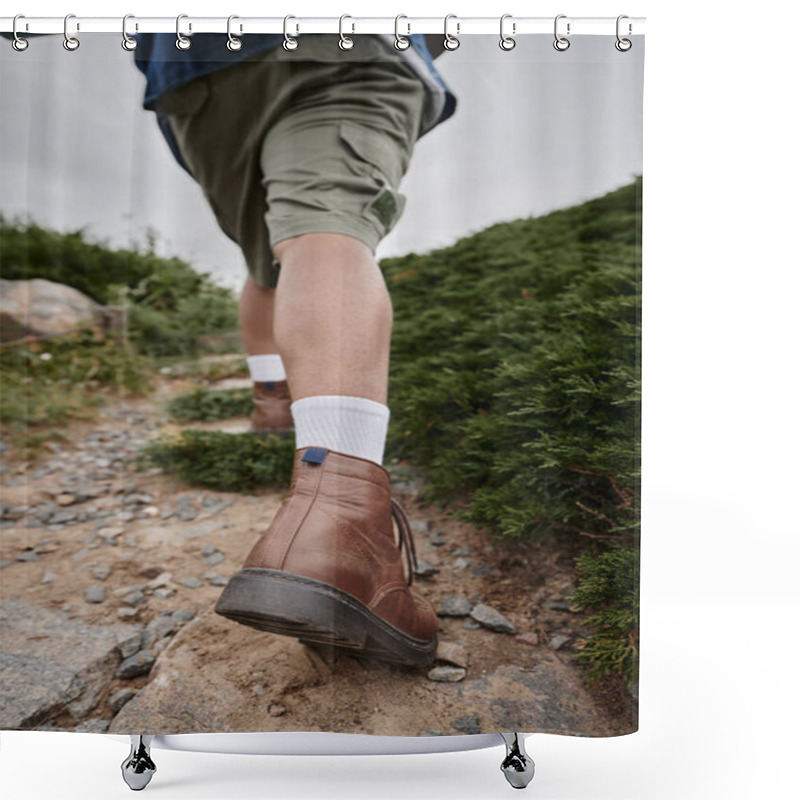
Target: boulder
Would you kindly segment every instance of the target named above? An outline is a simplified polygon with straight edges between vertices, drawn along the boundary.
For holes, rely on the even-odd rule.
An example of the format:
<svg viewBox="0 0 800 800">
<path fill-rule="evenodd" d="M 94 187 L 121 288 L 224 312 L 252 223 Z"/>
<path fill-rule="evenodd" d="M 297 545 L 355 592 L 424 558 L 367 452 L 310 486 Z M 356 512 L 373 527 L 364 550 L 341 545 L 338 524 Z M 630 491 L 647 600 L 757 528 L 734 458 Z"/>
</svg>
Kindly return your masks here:
<svg viewBox="0 0 800 800">
<path fill-rule="evenodd" d="M 28 335 L 41 336 L 58 336 L 96 325 L 105 326 L 106 315 L 105 308 L 75 288 L 45 279 L 38 278 L 29 280 L 12 280 L 0 279 L 0 341 L 12 341 Z"/>
</svg>

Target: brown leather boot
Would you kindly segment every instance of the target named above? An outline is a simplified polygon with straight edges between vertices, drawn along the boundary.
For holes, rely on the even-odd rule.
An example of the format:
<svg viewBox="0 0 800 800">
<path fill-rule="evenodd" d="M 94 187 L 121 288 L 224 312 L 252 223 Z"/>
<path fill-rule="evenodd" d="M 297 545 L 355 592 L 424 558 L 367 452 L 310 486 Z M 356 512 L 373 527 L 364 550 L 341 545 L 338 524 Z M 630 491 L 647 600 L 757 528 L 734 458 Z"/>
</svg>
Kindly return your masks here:
<svg viewBox="0 0 800 800">
<path fill-rule="evenodd" d="M 292 430 L 294 425 L 290 407 L 292 403 L 287 381 L 253 382 L 253 410 L 251 432 L 256 434 L 277 433 Z"/>
<path fill-rule="evenodd" d="M 413 535 L 402 507 L 391 498 L 388 473 L 374 462 L 319 448 L 303 448 L 296 451 L 290 494 L 271 525 L 255 544 L 239 572 L 228 582 L 215 607 L 215 612 L 251 627 L 300 638 L 302 642 L 328 645 L 391 662 L 422 666 L 434 660 L 437 642 L 438 619 L 431 604 L 411 589 L 416 562 Z M 399 542 L 394 542 L 393 519 L 397 526 Z"/>
</svg>

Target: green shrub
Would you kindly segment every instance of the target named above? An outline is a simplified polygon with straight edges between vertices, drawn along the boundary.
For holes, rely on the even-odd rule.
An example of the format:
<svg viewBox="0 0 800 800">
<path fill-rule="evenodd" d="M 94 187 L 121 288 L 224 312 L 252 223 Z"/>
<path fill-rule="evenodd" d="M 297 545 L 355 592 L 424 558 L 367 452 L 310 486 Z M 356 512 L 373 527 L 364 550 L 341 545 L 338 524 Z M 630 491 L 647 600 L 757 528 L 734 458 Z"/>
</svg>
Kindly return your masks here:
<svg viewBox="0 0 800 800">
<path fill-rule="evenodd" d="M 227 356 L 206 356 L 201 359 L 197 359 L 176 362 L 174 358 L 155 359 L 161 374 L 171 379 L 194 379 L 201 381 L 215 382 L 230 379 L 250 377 L 246 358 L 244 355 L 231 358 L 229 353 Z"/>
<path fill-rule="evenodd" d="M 609 673 L 619 673 L 628 683 L 636 683 L 638 676 L 639 629 L 639 549 L 623 547 L 614 547 L 597 557 L 586 554 L 578 558 L 577 563 L 581 578 L 572 601 L 581 609 L 597 612 L 587 622 L 595 631 L 580 651 L 578 658 L 588 664 L 591 677 L 598 679 Z"/>
<path fill-rule="evenodd" d="M 470 493 L 468 517 L 498 533 L 516 536 L 552 530 L 616 534 L 638 525 L 640 310 L 639 181 L 602 198 L 539 218 L 496 225 L 440 251 L 384 261 L 395 307 L 390 394 L 392 413 L 389 452 L 428 467 L 433 494 L 444 497 Z"/>
<path fill-rule="evenodd" d="M 498 224 L 447 247 L 424 255 L 412 254 L 382 261 L 395 308 L 389 398 L 392 413 L 387 455 L 408 459 L 427 469 L 429 499 L 464 500 L 460 516 L 496 534 L 510 536 L 585 536 L 587 541 L 619 542 L 635 548 L 639 518 L 641 178 L 633 183 L 592 201 L 536 218 Z M 627 664 L 627 645 L 612 638 L 597 639 L 586 651 L 606 663 Z M 618 598 L 599 617 L 607 627 L 609 613 L 626 613 Z M 611 651 L 601 657 L 601 640 Z"/>
<path fill-rule="evenodd" d="M 221 390 L 211 390 L 204 388 L 200 388 L 194 391 L 178 395 L 170 400 L 167 404 L 167 410 L 174 420 L 181 422 L 220 420 L 238 416 L 250 416 L 253 411 L 252 388 Z"/>
<path fill-rule="evenodd" d="M 144 247 L 129 249 L 112 248 L 106 243 L 89 241 L 83 230 L 63 234 L 34 224 L 7 220 L 0 214 L 0 276 L 10 280 L 42 278 L 72 286 L 103 305 L 124 305 L 127 310 L 129 336 L 140 352 L 154 356 L 176 355 L 180 356 L 195 355 L 203 350 L 196 341 L 199 335 L 236 330 L 238 323 L 237 304 L 232 292 L 213 283 L 209 276 L 197 272 L 181 259 L 159 257 L 155 252 L 155 238 L 151 233 Z"/>
<path fill-rule="evenodd" d="M 87 330 L 57 339 L 21 344 L 0 350 L 0 421 L 14 446 L 25 448 L 31 456 L 48 439 L 63 438 L 62 428 L 72 419 L 92 418 L 96 408 L 105 404 L 108 395 L 123 392 L 138 395 L 145 394 L 150 388 L 151 369 L 145 359 L 111 339 L 106 339 L 99 330 Z"/>
<path fill-rule="evenodd" d="M 232 434 L 216 431 L 183 430 L 177 438 L 159 438 L 149 443 L 140 453 L 140 466 L 155 466 L 189 483 L 215 490 L 246 492 L 259 486 L 288 487 L 291 476 L 295 448 L 293 437 L 284 439 L 274 436 L 263 438 L 248 433 Z"/>
</svg>

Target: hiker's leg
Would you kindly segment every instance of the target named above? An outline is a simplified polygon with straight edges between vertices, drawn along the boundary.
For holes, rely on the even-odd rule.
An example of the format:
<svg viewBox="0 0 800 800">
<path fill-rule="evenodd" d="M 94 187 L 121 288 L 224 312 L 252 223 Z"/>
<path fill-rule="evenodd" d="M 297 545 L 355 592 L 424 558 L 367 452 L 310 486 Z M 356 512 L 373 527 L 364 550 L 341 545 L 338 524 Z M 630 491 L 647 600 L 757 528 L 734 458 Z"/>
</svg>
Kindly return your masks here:
<svg viewBox="0 0 800 800">
<path fill-rule="evenodd" d="M 339 233 L 313 232 L 285 239 L 274 245 L 274 252 L 281 265 L 275 305 L 275 338 L 285 365 L 293 400 L 319 395 L 358 397 L 385 404 L 387 400 L 388 365 L 392 319 L 392 306 L 383 277 L 368 246 L 358 239 Z"/>
<path fill-rule="evenodd" d="M 248 355 L 274 354 L 278 353 L 273 330 L 275 298 L 275 290 L 261 287 L 248 275 L 239 297 L 239 324 L 244 345 Z"/>
</svg>

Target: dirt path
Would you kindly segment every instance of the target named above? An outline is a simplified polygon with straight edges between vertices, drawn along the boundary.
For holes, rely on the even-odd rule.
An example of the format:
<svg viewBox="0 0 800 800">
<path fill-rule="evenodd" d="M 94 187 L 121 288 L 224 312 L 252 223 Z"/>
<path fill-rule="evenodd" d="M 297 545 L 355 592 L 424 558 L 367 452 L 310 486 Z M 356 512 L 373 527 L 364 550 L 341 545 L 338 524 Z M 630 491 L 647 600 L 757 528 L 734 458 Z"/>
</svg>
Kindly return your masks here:
<svg viewBox="0 0 800 800">
<path fill-rule="evenodd" d="M 157 471 L 137 472 L 130 461 L 145 441 L 177 427 L 163 415 L 164 400 L 196 384 L 162 377 L 148 399 L 108 405 L 94 422 L 73 425 L 65 442 L 27 469 L 10 463 L 3 477 L 2 583 L 6 652 L 1 668 L 5 695 L 2 727 L 109 731 L 115 733 L 299 730 L 402 735 L 427 735 L 519 730 L 603 736 L 635 730 L 634 704 L 623 688 L 607 682 L 601 689 L 588 687 L 574 656 L 586 631 L 585 620 L 566 601 L 574 587 L 572 556 L 549 545 L 498 541 L 418 501 L 419 477 L 406 465 L 390 466 L 394 490 L 409 512 L 422 570 L 415 584 L 440 612 L 440 647 L 437 673 L 319 652 L 292 639 L 250 629 L 212 613 L 214 603 L 280 505 L 282 493 L 265 489 L 246 495 L 198 490 Z M 71 667 L 56 689 L 49 668 L 85 648 L 87 662 Z M 495 631 L 475 620 L 486 605 L 500 613 L 514 632 Z M 245 431 L 250 421 L 241 419 L 194 427 Z M 90 632 L 97 632 L 98 654 L 89 655 Z M 99 635 L 114 632 L 109 645 Z"/>
</svg>

